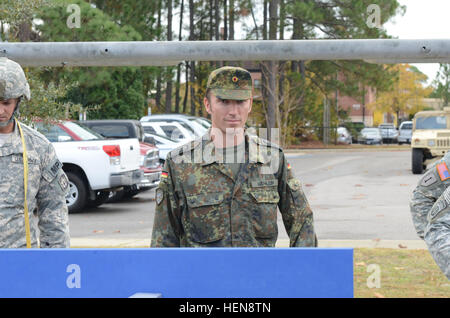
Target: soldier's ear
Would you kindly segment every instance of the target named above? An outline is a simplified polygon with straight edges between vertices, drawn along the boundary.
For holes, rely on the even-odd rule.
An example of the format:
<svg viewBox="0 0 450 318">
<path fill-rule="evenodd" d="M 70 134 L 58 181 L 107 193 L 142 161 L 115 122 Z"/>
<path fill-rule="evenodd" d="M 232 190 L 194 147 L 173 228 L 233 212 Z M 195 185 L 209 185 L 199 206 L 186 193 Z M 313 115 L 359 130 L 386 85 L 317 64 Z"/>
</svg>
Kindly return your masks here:
<svg viewBox="0 0 450 318">
<path fill-rule="evenodd" d="M 211 105 L 207 97 L 204 97 L 204 100 L 203 100 L 206 111 L 210 114 L 211 114 Z"/>
</svg>

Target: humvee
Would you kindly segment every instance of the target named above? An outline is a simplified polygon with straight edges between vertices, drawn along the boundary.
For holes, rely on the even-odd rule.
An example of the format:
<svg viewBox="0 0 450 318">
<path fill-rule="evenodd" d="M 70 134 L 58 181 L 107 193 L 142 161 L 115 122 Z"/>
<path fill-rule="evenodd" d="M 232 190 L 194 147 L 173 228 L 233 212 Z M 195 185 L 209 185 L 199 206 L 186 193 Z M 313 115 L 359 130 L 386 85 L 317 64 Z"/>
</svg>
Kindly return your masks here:
<svg viewBox="0 0 450 318">
<path fill-rule="evenodd" d="M 416 113 L 413 119 L 413 126 L 411 142 L 412 152 L 412 170 L 413 174 L 419 174 L 423 173 L 427 166 L 443 157 L 448 150 L 450 150 L 450 107 L 444 107 L 444 110 L 434 111 L 423 111 Z"/>
</svg>

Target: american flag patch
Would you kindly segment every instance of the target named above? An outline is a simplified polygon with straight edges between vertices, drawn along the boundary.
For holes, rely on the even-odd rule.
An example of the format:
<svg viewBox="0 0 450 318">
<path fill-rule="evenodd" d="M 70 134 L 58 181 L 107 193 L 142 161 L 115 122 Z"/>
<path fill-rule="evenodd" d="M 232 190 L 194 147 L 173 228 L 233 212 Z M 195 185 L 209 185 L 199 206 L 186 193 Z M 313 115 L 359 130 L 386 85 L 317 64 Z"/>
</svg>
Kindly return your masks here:
<svg viewBox="0 0 450 318">
<path fill-rule="evenodd" d="M 163 171 L 161 174 L 162 179 L 163 178 L 167 178 L 168 176 L 168 172 Z"/>
<path fill-rule="evenodd" d="M 287 167 L 287 169 L 291 169 L 291 166 L 288 162 Z"/>
<path fill-rule="evenodd" d="M 450 173 L 445 162 L 442 162 L 436 166 L 437 168 L 438 173 L 440 177 L 441 181 L 443 181 L 450 178 Z"/>
</svg>

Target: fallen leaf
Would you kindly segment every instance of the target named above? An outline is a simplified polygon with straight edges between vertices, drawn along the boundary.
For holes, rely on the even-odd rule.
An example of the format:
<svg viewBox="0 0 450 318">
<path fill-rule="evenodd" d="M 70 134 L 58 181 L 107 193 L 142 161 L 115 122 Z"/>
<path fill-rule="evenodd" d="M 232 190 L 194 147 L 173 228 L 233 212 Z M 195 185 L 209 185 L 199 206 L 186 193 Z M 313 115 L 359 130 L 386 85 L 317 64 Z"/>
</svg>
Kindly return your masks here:
<svg viewBox="0 0 450 318">
<path fill-rule="evenodd" d="M 376 217 L 384 217 L 384 215 L 383 214 L 380 214 L 376 215 Z"/>
<path fill-rule="evenodd" d="M 385 296 L 379 293 L 375 292 L 374 291 L 374 296 L 377 298 L 385 298 Z"/>
<path fill-rule="evenodd" d="M 120 233 L 120 230 L 117 230 L 112 233 Z"/>
<path fill-rule="evenodd" d="M 312 184 L 305 184 L 306 187 L 311 187 L 315 185 Z"/>
<path fill-rule="evenodd" d="M 378 242 L 382 239 L 377 238 L 375 239 L 373 239 L 373 241 Z"/>
<path fill-rule="evenodd" d="M 402 270 L 406 268 L 402 267 L 394 267 L 394 269 L 398 270 Z"/>
<path fill-rule="evenodd" d="M 363 185 L 359 184 L 355 184 L 355 187 L 363 187 Z"/>
<path fill-rule="evenodd" d="M 400 184 L 400 186 L 409 186 L 409 184 Z"/>
<path fill-rule="evenodd" d="M 105 231 L 101 230 L 94 230 L 93 233 L 102 233 Z"/>
<path fill-rule="evenodd" d="M 358 262 L 354 264 L 357 266 L 366 266 L 366 263 L 364 262 Z"/>
<path fill-rule="evenodd" d="M 407 248 L 407 246 L 400 244 L 398 244 L 398 247 L 401 248 Z"/>
</svg>

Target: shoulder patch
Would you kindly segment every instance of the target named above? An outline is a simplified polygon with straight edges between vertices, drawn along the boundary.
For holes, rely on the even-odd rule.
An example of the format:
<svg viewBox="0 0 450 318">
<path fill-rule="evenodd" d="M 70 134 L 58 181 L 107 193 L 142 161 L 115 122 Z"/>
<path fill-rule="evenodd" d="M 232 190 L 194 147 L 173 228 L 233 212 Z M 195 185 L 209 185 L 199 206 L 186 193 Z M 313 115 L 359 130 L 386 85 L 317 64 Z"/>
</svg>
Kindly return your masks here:
<svg viewBox="0 0 450 318">
<path fill-rule="evenodd" d="M 429 171 L 431 172 L 426 173 L 422 179 L 421 183 L 420 184 L 421 186 L 426 187 L 430 186 L 436 183 L 437 182 L 437 178 L 434 173 L 434 171 Z"/>
<path fill-rule="evenodd" d="M 447 166 L 445 162 L 442 162 L 438 164 L 437 163 L 436 168 L 438 173 L 441 180 L 442 181 L 446 180 L 450 178 L 450 173 Z"/>
<path fill-rule="evenodd" d="M 160 205 L 163 200 L 164 196 L 164 193 L 162 189 L 158 188 L 156 190 L 155 198 L 157 205 Z"/>
</svg>

